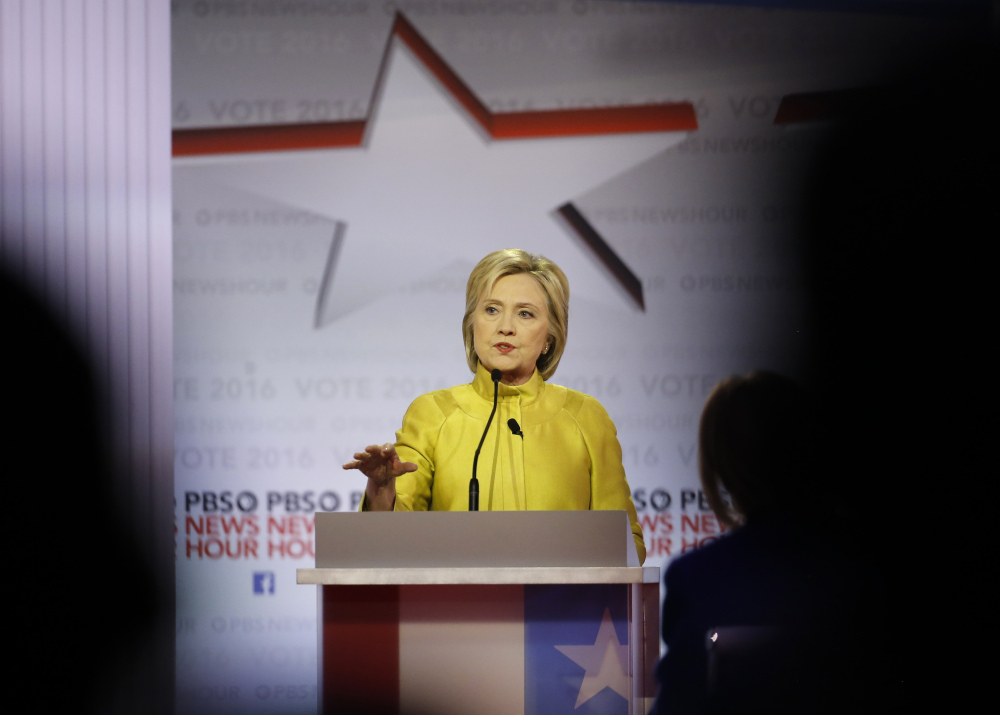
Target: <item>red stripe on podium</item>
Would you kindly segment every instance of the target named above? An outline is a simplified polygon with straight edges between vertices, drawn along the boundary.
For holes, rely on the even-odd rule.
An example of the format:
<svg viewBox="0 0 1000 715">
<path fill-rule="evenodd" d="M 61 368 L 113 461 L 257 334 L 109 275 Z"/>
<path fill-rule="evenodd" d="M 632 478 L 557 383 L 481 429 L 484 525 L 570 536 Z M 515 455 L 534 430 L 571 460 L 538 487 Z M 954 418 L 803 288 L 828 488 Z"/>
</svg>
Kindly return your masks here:
<svg viewBox="0 0 1000 715">
<path fill-rule="evenodd" d="M 396 715 L 400 708 L 399 681 L 399 586 L 340 586 L 336 588 L 323 588 L 322 660 L 323 664 L 323 713 Z"/>
</svg>

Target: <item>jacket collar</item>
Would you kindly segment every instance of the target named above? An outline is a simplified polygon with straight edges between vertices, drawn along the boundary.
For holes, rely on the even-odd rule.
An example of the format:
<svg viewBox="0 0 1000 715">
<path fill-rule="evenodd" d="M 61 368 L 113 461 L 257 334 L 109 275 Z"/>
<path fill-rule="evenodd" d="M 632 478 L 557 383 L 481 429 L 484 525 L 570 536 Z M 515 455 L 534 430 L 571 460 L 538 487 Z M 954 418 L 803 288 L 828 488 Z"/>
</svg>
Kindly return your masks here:
<svg viewBox="0 0 1000 715">
<path fill-rule="evenodd" d="M 520 397 L 522 405 L 531 404 L 544 390 L 545 384 L 540 374 L 536 368 L 532 376 L 525 384 L 517 386 L 511 386 L 499 383 L 498 394 L 500 398 L 509 397 Z M 493 383 L 489 371 L 480 363 L 477 367 L 476 375 L 472 383 L 474 391 L 481 397 L 492 403 L 494 390 Z"/>
</svg>

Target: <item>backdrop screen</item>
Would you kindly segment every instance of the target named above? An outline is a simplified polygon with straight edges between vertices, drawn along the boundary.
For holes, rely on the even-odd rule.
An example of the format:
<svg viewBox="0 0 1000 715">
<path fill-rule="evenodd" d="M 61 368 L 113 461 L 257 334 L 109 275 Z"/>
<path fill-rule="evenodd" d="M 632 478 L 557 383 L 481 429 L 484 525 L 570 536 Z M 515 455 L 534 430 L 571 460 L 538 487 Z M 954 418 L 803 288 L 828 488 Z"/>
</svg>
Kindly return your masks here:
<svg viewBox="0 0 1000 715">
<path fill-rule="evenodd" d="M 295 585 L 295 569 L 313 566 L 313 513 L 357 509 L 365 479 L 339 466 L 364 445 L 392 441 L 408 403 L 420 393 L 469 381 L 461 335 L 466 277 L 481 257 L 497 248 L 518 247 L 550 257 L 566 271 L 571 287 L 568 347 L 552 382 L 588 393 L 602 402 L 615 422 L 651 565 L 659 566 L 721 534 L 697 486 L 696 434 L 700 408 L 718 378 L 760 367 L 797 374 L 803 315 L 802 286 L 796 263 L 796 191 L 829 124 L 803 98 L 874 85 L 899 55 L 949 31 L 949 18 L 773 7 L 594 0 L 175 0 L 173 7 L 174 241 L 177 629 L 178 711 L 308 713 L 317 710 L 316 587 Z"/>
</svg>

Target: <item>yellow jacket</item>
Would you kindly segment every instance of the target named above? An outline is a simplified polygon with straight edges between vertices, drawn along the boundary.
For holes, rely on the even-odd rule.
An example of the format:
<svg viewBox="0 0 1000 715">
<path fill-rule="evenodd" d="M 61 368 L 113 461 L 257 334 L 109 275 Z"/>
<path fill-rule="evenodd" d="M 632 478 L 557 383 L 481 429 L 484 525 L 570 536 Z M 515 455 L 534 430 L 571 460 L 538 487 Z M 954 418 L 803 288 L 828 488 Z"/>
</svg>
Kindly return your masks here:
<svg viewBox="0 0 1000 715">
<path fill-rule="evenodd" d="M 644 542 L 622 463 L 622 454 L 614 425 L 603 406 L 592 397 L 564 387 L 545 383 L 537 371 L 526 384 L 514 387 L 500 384 L 497 411 L 481 450 L 477 475 L 480 485 L 480 510 L 627 510 L 641 563 L 645 558 Z M 401 460 L 417 463 L 419 469 L 396 479 L 395 510 L 466 510 L 474 455 L 492 408 L 494 386 L 487 371 L 480 365 L 473 382 L 421 395 L 408 407 L 395 446 Z M 510 418 L 516 419 L 524 437 L 514 435 L 507 425 Z"/>
</svg>

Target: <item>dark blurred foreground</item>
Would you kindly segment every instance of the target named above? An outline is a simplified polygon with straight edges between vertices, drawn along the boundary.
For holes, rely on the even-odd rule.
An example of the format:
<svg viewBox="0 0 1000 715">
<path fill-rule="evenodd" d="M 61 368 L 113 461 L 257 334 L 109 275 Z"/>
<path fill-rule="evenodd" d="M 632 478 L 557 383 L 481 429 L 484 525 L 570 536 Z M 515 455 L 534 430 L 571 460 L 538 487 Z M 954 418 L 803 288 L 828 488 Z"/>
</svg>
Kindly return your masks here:
<svg viewBox="0 0 1000 715">
<path fill-rule="evenodd" d="M 163 613 L 151 566 L 144 559 L 119 507 L 124 500 L 112 475 L 105 416 L 91 370 L 78 347 L 38 301 L 17 282 L 0 273 L 0 301 L 6 317 L 0 371 L 6 386 L 0 446 L 6 463 L 4 541 L 9 566 L 4 613 L 13 662 L 7 665 L 9 680 L 27 709 L 44 712 L 117 713 L 162 711 L 162 684 L 149 681 L 149 666 L 163 660 L 155 630 L 159 619 L 173 617 Z"/>
</svg>

